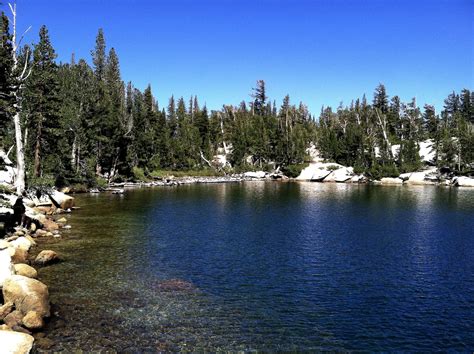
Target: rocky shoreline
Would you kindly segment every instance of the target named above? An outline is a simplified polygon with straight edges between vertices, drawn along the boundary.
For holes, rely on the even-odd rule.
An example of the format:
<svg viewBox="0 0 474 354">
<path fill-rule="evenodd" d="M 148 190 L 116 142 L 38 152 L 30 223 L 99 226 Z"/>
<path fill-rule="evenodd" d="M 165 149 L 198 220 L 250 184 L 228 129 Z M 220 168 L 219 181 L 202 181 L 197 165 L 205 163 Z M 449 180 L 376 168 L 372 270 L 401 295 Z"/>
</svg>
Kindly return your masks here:
<svg viewBox="0 0 474 354">
<path fill-rule="evenodd" d="M 33 200 L 24 201 L 26 210 L 20 226 L 16 226 L 4 239 L 0 239 L 0 286 L 2 293 L 0 304 L 0 336 L 1 350 L 7 353 L 29 353 L 34 346 L 44 349 L 49 349 L 52 343 L 45 343 L 44 334 L 41 332 L 51 315 L 51 307 L 49 297 L 48 287 L 39 280 L 37 268 L 48 266 L 61 260 L 60 256 L 53 251 L 45 249 L 40 251 L 39 245 L 46 239 L 60 239 L 62 230 L 66 230 L 71 227 L 67 224 L 66 213 L 70 212 L 74 204 L 74 198 L 55 192 L 56 199 L 60 201 L 59 209 L 52 202 L 49 206 L 43 199 L 38 206 L 32 206 Z M 5 194 L 1 195 L 5 200 Z"/>
</svg>

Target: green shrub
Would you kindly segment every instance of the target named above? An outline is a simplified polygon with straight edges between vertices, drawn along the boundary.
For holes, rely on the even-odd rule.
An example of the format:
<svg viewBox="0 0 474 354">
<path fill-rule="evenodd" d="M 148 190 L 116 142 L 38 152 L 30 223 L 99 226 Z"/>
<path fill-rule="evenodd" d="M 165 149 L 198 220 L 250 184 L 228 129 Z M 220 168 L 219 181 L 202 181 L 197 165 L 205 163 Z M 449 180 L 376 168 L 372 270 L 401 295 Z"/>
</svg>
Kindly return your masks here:
<svg viewBox="0 0 474 354">
<path fill-rule="evenodd" d="M 145 175 L 145 173 L 143 169 L 138 167 L 133 167 L 132 170 L 133 176 L 135 181 L 140 181 L 144 182 L 148 181 L 148 179 Z"/>
<path fill-rule="evenodd" d="M 292 178 L 295 178 L 300 175 L 301 171 L 309 165 L 308 163 L 303 163 L 305 164 L 296 164 L 285 166 L 284 165 L 281 169 L 285 176 Z"/>
<path fill-rule="evenodd" d="M 96 180 L 96 186 L 100 188 L 106 188 L 108 186 L 108 182 L 107 179 L 101 177 L 97 177 Z"/>
</svg>

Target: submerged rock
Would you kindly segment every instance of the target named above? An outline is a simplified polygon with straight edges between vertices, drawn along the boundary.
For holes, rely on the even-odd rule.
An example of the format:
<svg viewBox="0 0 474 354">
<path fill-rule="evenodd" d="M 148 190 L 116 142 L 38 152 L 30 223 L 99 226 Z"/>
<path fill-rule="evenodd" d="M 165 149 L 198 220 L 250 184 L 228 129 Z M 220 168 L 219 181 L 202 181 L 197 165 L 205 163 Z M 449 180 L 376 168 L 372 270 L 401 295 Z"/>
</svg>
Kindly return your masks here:
<svg viewBox="0 0 474 354">
<path fill-rule="evenodd" d="M 0 330 L 0 334 L 1 352 L 11 354 L 22 354 L 29 353 L 31 350 L 33 345 L 34 339 L 31 335 L 12 331 L 4 330 Z"/>
<path fill-rule="evenodd" d="M 33 310 L 43 317 L 49 317 L 50 315 L 49 293 L 46 285 L 37 280 L 20 275 L 14 275 L 5 280 L 3 287 L 3 295 L 5 302 L 10 302 L 14 303 L 16 309 L 20 311 L 25 314 Z"/>
<path fill-rule="evenodd" d="M 194 285 L 191 283 L 184 280 L 178 279 L 169 279 L 171 280 L 167 280 L 160 282 L 157 286 L 157 290 L 162 291 L 168 292 L 181 291 L 191 291 L 195 289 Z"/>
<path fill-rule="evenodd" d="M 58 218 L 57 223 L 63 224 L 66 224 L 67 223 L 67 219 L 64 217 L 63 217 L 59 219 Z"/>
<path fill-rule="evenodd" d="M 57 253 L 51 250 L 44 250 L 39 253 L 34 262 L 34 263 L 42 266 L 53 263 L 59 261 L 59 257 L 58 257 Z"/>
</svg>

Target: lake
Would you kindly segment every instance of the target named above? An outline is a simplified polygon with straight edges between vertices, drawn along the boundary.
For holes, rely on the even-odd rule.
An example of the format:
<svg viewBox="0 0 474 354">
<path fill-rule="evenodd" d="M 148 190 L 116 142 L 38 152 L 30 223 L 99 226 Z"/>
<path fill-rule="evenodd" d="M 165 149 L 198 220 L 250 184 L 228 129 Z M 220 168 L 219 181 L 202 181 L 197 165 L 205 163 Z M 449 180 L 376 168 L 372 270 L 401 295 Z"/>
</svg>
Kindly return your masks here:
<svg viewBox="0 0 474 354">
<path fill-rule="evenodd" d="M 474 189 L 450 188 L 431 186 L 383 186 L 307 183 L 247 182 L 209 185 L 186 185 L 173 188 L 154 188 L 130 190 L 121 195 L 78 195 L 76 204 L 81 207 L 69 217 L 72 230 L 63 232 L 64 240 L 45 246 L 60 253 L 66 261 L 40 270 L 40 279 L 48 285 L 55 315 L 46 328 L 45 335 L 55 343 L 54 350 L 179 351 L 253 350 L 275 351 L 358 350 L 381 351 L 474 351 Z"/>
</svg>

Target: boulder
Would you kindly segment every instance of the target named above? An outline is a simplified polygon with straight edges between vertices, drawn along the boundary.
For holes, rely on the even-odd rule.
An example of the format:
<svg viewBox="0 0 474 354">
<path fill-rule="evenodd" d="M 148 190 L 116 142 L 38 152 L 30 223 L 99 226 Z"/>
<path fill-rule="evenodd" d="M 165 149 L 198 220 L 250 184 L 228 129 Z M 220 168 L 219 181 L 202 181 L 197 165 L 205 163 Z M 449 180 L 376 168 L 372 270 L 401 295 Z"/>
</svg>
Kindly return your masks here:
<svg viewBox="0 0 474 354">
<path fill-rule="evenodd" d="M 433 169 L 427 170 L 419 172 L 414 172 L 410 174 L 407 183 L 410 184 L 416 185 L 417 184 L 433 184 L 433 182 L 431 178 L 432 176 L 437 174 L 437 169 L 435 168 Z M 403 175 L 400 175 L 400 178 L 406 177 L 404 173 Z"/>
<path fill-rule="evenodd" d="M 41 317 L 50 317 L 50 312 L 49 295 L 47 286 L 39 281 L 20 275 L 14 275 L 4 281 L 3 292 L 4 301 L 14 303 L 16 309 L 22 312 L 22 314 L 26 314 L 31 311 L 36 311 Z"/>
<path fill-rule="evenodd" d="M 22 249 L 26 251 L 30 251 L 29 250 L 35 243 L 30 241 L 27 237 L 21 236 L 23 237 L 19 237 L 15 240 L 10 242 L 10 243 L 13 247 Z"/>
<path fill-rule="evenodd" d="M 29 329 L 38 329 L 43 327 L 44 325 L 43 317 L 36 312 L 34 311 L 30 311 L 22 318 L 22 322 L 25 327 Z"/>
<path fill-rule="evenodd" d="M 60 206 L 60 208 L 65 209 L 71 208 L 74 207 L 74 198 L 63 193 L 58 191 L 54 191 L 54 192 L 51 196 Z"/>
<path fill-rule="evenodd" d="M 27 263 L 28 257 L 28 252 L 25 250 L 20 248 L 10 247 L 9 250 L 11 256 L 11 260 L 13 264 L 23 263 Z"/>
<path fill-rule="evenodd" d="M 59 261 L 59 257 L 58 257 L 57 253 L 51 250 L 44 250 L 39 253 L 34 262 L 35 264 L 43 266 L 46 265 Z"/>
<path fill-rule="evenodd" d="M 350 180 L 351 183 L 362 183 L 366 182 L 366 179 L 364 175 L 362 173 L 361 175 L 357 175 L 353 176 Z"/>
<path fill-rule="evenodd" d="M 0 288 L 1 288 L 6 280 L 7 279 L 11 276 L 15 274 L 14 265 L 13 267 L 10 251 L 10 249 L 5 249 L 0 251 Z"/>
<path fill-rule="evenodd" d="M 462 177 L 457 177 L 453 179 L 453 184 L 454 186 L 463 187 L 474 187 L 474 178 L 467 177 L 461 176 Z"/>
<path fill-rule="evenodd" d="M 6 316 L 10 314 L 13 310 L 13 304 L 12 302 L 8 302 L 0 306 L 0 321 L 3 321 Z"/>
<path fill-rule="evenodd" d="M 403 180 L 401 178 L 397 178 L 385 177 L 380 180 L 381 184 L 394 185 L 399 185 L 403 184 Z"/>
<path fill-rule="evenodd" d="M 264 171 L 258 171 L 254 172 L 246 172 L 244 173 L 244 177 L 251 178 L 265 178 L 266 174 Z"/>
<path fill-rule="evenodd" d="M 337 170 L 341 168 L 345 168 L 344 166 L 334 163 L 312 162 L 305 168 L 301 171 L 300 175 L 296 178 L 297 180 L 318 181 L 323 181 L 327 176 L 331 174 L 331 172 Z"/>
<path fill-rule="evenodd" d="M 26 277 L 36 279 L 38 276 L 36 269 L 28 265 L 23 263 L 19 263 L 14 265 L 14 269 L 16 274 L 26 276 Z"/>
<path fill-rule="evenodd" d="M 29 353 L 31 350 L 33 345 L 34 339 L 31 335 L 23 333 L 16 332 L 5 330 L 1 330 L 0 334 L 1 352 L 9 354 L 22 354 Z"/>
<path fill-rule="evenodd" d="M 332 171 L 329 175 L 324 178 L 323 182 L 338 182 L 340 183 L 345 182 L 351 179 L 354 174 L 353 172 L 353 168 L 351 167 L 343 167 L 336 170 Z"/>
<path fill-rule="evenodd" d="M 59 225 L 55 222 L 49 219 L 45 219 L 43 223 L 43 228 L 47 231 L 52 231 L 57 230 L 59 229 Z"/>
</svg>

